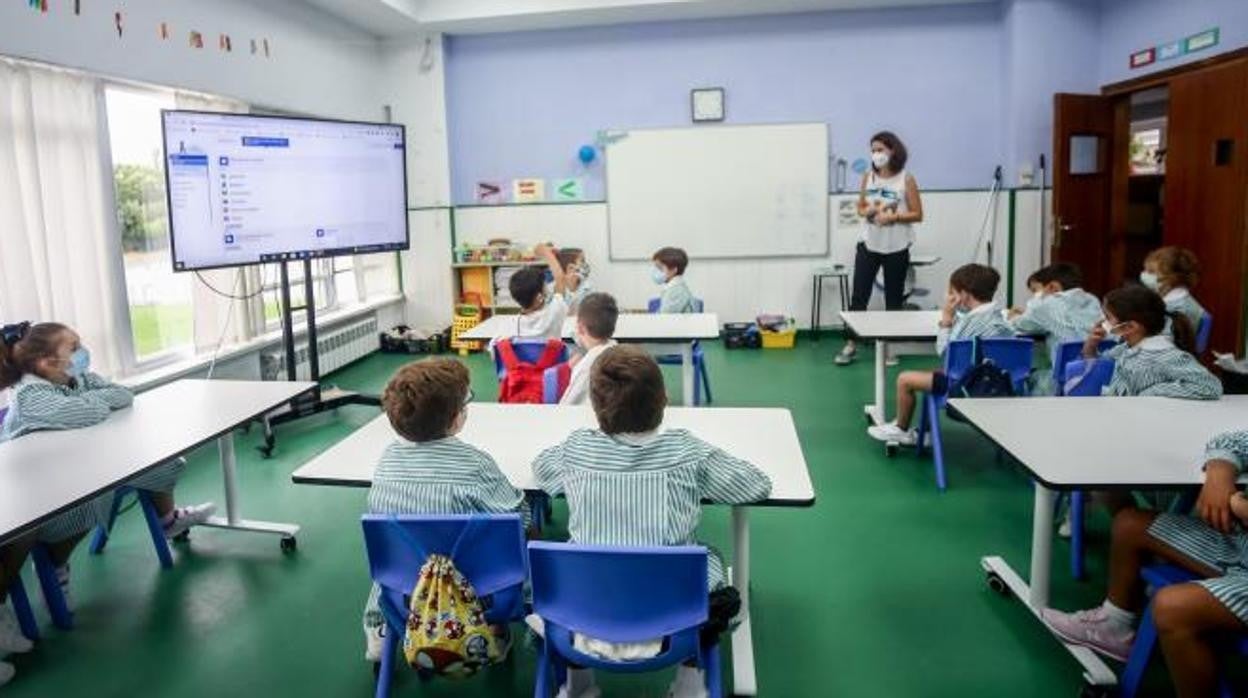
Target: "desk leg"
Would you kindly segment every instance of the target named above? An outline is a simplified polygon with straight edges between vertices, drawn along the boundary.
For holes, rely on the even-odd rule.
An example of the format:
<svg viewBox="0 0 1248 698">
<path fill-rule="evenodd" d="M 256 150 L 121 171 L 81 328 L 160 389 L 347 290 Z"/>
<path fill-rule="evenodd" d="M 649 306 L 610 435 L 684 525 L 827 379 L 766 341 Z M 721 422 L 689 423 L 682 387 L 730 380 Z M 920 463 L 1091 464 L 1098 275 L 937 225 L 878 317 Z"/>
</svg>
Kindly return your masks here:
<svg viewBox="0 0 1248 698">
<path fill-rule="evenodd" d="M 819 302 L 821 287 L 821 278 L 818 274 L 813 277 L 812 288 L 811 333 L 812 340 L 818 340 L 819 314 Z"/>
<path fill-rule="evenodd" d="M 1056 493 L 1037 482 L 1034 486 L 1033 530 L 1030 569 L 1030 586 L 1001 556 L 988 556 L 981 559 L 981 566 L 986 572 L 989 586 L 1004 594 L 1011 594 L 1025 603 L 1036 619 L 1043 625 L 1040 613 L 1049 604 L 1054 510 Z M 1117 676 L 1098 655 L 1088 648 L 1063 643 L 1070 654 L 1084 668 L 1084 681 L 1091 686 L 1112 687 L 1117 684 Z"/>
<path fill-rule="evenodd" d="M 737 506 L 732 509 L 733 527 L 733 554 L 732 583 L 740 595 L 741 607 L 741 622 L 732 635 L 733 669 L 733 685 L 732 694 L 738 696 L 757 696 L 757 684 L 752 637 L 750 600 L 750 549 L 749 516 L 747 507 Z"/>
<path fill-rule="evenodd" d="M 233 432 L 228 432 L 217 439 L 223 478 L 226 515 L 213 517 L 206 522 L 205 526 L 277 535 L 281 537 L 282 549 L 293 550 L 295 546 L 295 537 L 299 531 L 299 526 L 242 519 L 238 496 L 235 454 Z"/>
<path fill-rule="evenodd" d="M 682 386 L 682 392 L 683 404 L 686 406 L 695 406 L 694 393 L 694 384 L 695 368 L 693 362 L 693 347 L 692 343 L 681 344 Z"/>
<path fill-rule="evenodd" d="M 874 354 L 874 403 L 866 406 L 865 411 L 869 424 L 880 425 L 885 424 L 887 369 L 886 365 L 887 341 L 877 339 Z"/>
</svg>

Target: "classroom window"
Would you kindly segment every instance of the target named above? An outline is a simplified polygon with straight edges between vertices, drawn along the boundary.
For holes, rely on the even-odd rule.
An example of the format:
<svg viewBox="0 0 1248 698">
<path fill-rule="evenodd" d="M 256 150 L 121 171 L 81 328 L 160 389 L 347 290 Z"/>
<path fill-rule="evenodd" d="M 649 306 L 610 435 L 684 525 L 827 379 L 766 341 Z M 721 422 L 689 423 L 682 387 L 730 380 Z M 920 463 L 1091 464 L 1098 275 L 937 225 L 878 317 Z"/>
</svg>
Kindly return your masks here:
<svg viewBox="0 0 1248 698">
<path fill-rule="evenodd" d="M 165 356 L 186 354 L 192 351 L 194 338 L 191 275 L 173 273 L 170 256 L 164 181 L 160 110 L 175 108 L 173 94 L 108 86 L 105 95 L 118 224 L 121 233 L 126 287 L 136 363 L 150 362 Z"/>
</svg>

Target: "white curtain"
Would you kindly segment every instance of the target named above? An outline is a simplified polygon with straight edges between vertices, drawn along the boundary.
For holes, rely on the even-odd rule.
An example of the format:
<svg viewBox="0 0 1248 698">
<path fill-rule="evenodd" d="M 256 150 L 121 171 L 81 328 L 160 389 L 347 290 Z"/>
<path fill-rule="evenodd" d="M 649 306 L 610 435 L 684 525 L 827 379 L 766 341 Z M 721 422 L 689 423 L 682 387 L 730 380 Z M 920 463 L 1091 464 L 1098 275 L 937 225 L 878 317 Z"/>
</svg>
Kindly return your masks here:
<svg viewBox="0 0 1248 698">
<path fill-rule="evenodd" d="M 104 374 L 117 374 L 123 367 L 121 346 L 128 346 L 124 285 L 120 270 L 120 243 L 102 157 L 99 83 L 90 77 L 0 60 L 0 321 L 60 321 L 75 328 L 92 351 L 94 368 Z"/>
<path fill-rule="evenodd" d="M 227 298 L 231 296 L 244 298 L 255 294 L 259 287 L 259 266 L 202 271 L 193 284 L 192 302 L 193 308 L 194 347 L 197 353 L 210 353 L 218 348 L 246 340 L 256 333 L 255 318 L 257 311 L 263 312 L 263 303 Z M 175 96 L 176 108 L 188 110 L 239 113 L 246 113 L 250 110 L 246 103 L 196 94 L 179 92 Z"/>
</svg>

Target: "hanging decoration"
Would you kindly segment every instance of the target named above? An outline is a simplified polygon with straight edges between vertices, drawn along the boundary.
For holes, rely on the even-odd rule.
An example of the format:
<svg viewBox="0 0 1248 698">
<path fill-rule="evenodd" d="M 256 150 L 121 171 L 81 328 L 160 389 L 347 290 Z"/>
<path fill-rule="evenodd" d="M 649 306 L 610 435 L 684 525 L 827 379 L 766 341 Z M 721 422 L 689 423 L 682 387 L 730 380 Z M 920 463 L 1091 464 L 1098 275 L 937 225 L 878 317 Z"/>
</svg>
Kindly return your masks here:
<svg viewBox="0 0 1248 698">
<path fill-rule="evenodd" d="M 167 22 L 161 22 L 159 26 L 159 37 L 163 40 L 168 40 L 170 37 L 170 32 L 169 27 Z"/>
</svg>

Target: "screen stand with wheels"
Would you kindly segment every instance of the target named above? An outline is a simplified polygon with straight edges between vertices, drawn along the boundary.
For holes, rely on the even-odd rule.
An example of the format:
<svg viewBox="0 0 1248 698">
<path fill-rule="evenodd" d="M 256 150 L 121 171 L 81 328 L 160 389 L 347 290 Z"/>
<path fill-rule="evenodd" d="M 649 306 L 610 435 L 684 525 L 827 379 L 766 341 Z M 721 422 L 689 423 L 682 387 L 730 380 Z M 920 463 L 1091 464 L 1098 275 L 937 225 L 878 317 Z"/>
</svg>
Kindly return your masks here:
<svg viewBox="0 0 1248 698">
<path fill-rule="evenodd" d="M 264 445 L 257 447 L 266 458 L 270 457 L 275 446 L 276 438 L 273 430 L 276 426 L 336 409 L 345 405 L 356 405 L 381 406 L 380 397 L 341 390 L 335 387 L 320 387 L 319 354 L 315 312 L 315 301 L 311 260 L 306 258 L 302 260 L 304 295 L 303 306 L 292 307 L 288 263 L 284 261 L 280 263 L 281 296 L 283 339 L 287 380 L 297 381 L 296 354 L 293 321 L 293 313 L 301 310 L 305 311 L 308 354 L 308 380 L 318 384 L 313 390 L 292 401 L 286 406 L 267 415 L 264 419 Z"/>
</svg>

